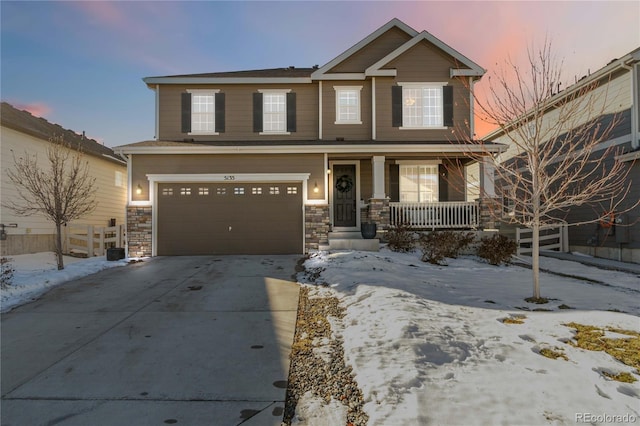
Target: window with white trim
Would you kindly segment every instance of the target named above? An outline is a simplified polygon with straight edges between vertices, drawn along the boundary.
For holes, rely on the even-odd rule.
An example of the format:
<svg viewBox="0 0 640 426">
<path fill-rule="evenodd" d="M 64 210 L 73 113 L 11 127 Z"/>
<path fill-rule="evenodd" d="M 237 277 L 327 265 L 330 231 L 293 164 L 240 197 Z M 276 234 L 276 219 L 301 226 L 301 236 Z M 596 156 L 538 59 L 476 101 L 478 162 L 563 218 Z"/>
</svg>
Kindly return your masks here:
<svg viewBox="0 0 640 426">
<path fill-rule="evenodd" d="M 207 187 L 199 187 L 198 190 L 198 195 L 209 195 L 209 188 Z"/>
<path fill-rule="evenodd" d="M 439 197 L 438 190 L 439 186 L 438 179 L 438 165 L 417 165 L 400 165 L 399 172 L 399 181 L 400 202 L 435 202 L 439 201 Z"/>
<path fill-rule="evenodd" d="M 286 104 L 286 92 L 277 92 L 265 91 L 263 94 L 263 132 L 268 133 L 285 133 L 287 128 L 286 123 L 286 117 L 287 113 Z"/>
<path fill-rule="evenodd" d="M 191 93 L 191 129 L 190 134 L 216 134 L 215 127 L 215 95 L 219 90 L 190 90 L 187 92 Z"/>
<path fill-rule="evenodd" d="M 363 86 L 334 86 L 336 101 L 336 119 L 335 124 L 361 124 L 361 111 L 360 93 Z"/>
<path fill-rule="evenodd" d="M 402 116 L 404 128 L 432 128 L 443 127 L 443 86 L 438 84 L 408 84 L 404 83 L 402 87 L 402 97 L 403 105 Z"/>
<path fill-rule="evenodd" d="M 181 187 L 180 191 L 180 195 L 191 195 L 191 188 L 189 187 Z"/>
<path fill-rule="evenodd" d="M 269 194 L 272 195 L 279 195 L 280 193 L 280 188 L 277 186 L 273 186 L 269 188 Z"/>
<path fill-rule="evenodd" d="M 262 193 L 262 187 L 252 187 L 252 195 L 261 195 Z"/>
</svg>

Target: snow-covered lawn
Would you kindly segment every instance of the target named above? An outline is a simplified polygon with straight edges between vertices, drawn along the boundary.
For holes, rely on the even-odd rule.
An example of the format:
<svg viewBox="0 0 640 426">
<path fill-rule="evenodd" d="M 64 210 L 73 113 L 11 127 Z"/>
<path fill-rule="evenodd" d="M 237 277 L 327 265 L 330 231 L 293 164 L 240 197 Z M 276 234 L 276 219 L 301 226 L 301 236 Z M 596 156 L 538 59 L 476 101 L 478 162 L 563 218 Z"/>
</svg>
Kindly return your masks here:
<svg viewBox="0 0 640 426">
<path fill-rule="evenodd" d="M 542 273 L 542 296 L 552 299 L 547 305 L 532 305 L 523 300 L 532 295 L 531 270 L 516 266 L 491 266 L 474 257 L 450 258 L 448 266 L 437 266 L 421 262 L 418 254 L 404 254 L 382 251 L 378 253 L 353 252 L 319 253 L 306 261 L 307 277 L 314 276 L 329 287 L 313 286 L 310 295 L 337 297 L 346 311 L 344 319 L 331 319 L 334 334 L 344 341 L 345 362 L 353 367 L 356 381 L 363 392 L 370 425 L 506 425 L 640 423 L 640 381 L 624 383 L 607 378 L 602 373 L 628 372 L 640 380 L 638 372 L 603 352 L 588 351 L 569 345 L 575 330 L 564 325 L 571 322 L 640 332 L 640 278 L 632 274 L 602 270 L 555 259 L 543 259 L 544 268 L 606 282 L 609 286 Z M 326 419 L 324 404 L 316 398 L 306 398 L 298 403 L 297 412 L 308 418 Z M 565 355 L 567 359 L 551 359 L 539 354 L 545 347 Z M 522 324 L 503 323 L 504 318 L 522 317 Z M 630 336 L 611 334 L 615 339 Z M 309 424 L 329 424 L 321 420 Z M 539 308 L 552 311 L 533 311 Z"/>
<path fill-rule="evenodd" d="M 127 265 L 128 260 L 107 261 L 105 256 L 89 258 L 80 258 L 64 256 L 65 269 L 58 271 L 54 252 L 43 252 L 41 253 L 10 256 L 5 256 L 11 259 L 11 265 L 14 270 L 13 277 L 10 285 L 0 289 L 0 311 L 5 312 L 17 306 L 35 299 L 50 289 L 67 281 L 85 276 L 111 267 Z"/>
</svg>

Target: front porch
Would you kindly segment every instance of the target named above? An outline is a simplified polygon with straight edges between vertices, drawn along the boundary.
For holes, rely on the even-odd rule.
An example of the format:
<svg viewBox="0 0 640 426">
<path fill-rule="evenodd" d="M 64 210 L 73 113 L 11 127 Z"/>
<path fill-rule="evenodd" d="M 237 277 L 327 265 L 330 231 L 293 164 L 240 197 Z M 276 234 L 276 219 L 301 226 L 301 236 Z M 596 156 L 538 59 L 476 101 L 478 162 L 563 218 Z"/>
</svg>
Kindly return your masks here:
<svg viewBox="0 0 640 426">
<path fill-rule="evenodd" d="M 307 206 L 307 249 L 346 249 L 359 247 L 365 243 L 360 235 L 360 228 L 362 223 L 375 223 L 377 227 L 376 242 L 385 240 L 386 230 L 393 226 L 405 225 L 420 232 L 443 229 L 474 229 L 493 228 L 484 200 L 480 199 L 480 193 L 486 196 L 488 179 L 484 179 L 482 191 L 477 187 L 481 182 L 470 182 L 473 178 L 467 175 L 467 166 L 472 162 L 465 157 L 453 153 L 441 154 L 420 154 L 413 152 L 400 154 L 378 155 L 356 154 L 326 157 L 327 173 L 325 183 L 327 204 L 323 206 Z M 478 191 L 467 191 L 475 184 Z"/>
</svg>

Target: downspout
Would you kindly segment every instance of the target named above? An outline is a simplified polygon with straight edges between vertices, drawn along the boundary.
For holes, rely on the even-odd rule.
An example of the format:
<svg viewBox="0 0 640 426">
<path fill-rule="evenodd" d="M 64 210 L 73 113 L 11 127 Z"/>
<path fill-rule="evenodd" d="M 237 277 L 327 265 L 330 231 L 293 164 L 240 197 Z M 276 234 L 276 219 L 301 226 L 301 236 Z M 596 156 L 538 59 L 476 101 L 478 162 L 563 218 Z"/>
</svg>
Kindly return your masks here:
<svg viewBox="0 0 640 426">
<path fill-rule="evenodd" d="M 371 99 L 372 111 L 372 128 L 371 130 L 372 140 L 376 140 L 376 85 L 376 78 L 372 76 L 372 95 Z"/>
<path fill-rule="evenodd" d="M 470 99 L 469 97 L 470 113 L 470 137 L 472 141 L 474 140 L 475 130 L 474 107 L 474 102 L 473 89 L 475 82 L 473 78 L 474 77 L 469 77 L 469 93 Z"/>
<path fill-rule="evenodd" d="M 156 105 L 155 112 L 155 139 L 159 141 L 159 112 L 160 106 L 159 97 L 160 85 L 156 83 L 155 93 L 156 91 L 156 97 L 155 101 Z"/>
</svg>

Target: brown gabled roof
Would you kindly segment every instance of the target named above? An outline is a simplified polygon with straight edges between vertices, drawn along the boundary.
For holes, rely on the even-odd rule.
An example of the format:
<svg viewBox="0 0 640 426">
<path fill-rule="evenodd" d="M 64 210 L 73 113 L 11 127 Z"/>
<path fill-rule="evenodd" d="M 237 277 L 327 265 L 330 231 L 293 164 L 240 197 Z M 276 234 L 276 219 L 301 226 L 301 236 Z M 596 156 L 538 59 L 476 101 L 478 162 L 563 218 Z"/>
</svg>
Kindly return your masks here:
<svg viewBox="0 0 640 426">
<path fill-rule="evenodd" d="M 62 127 L 57 124 L 51 123 L 42 118 L 34 116 L 27 111 L 17 109 L 5 102 L 1 102 L 0 122 L 3 126 L 44 140 L 48 140 L 55 136 L 60 136 L 75 149 L 79 149 L 83 152 L 109 161 L 115 162 L 119 164 L 123 164 L 124 160 L 118 157 L 113 150 L 99 143 L 93 139 L 88 138 L 73 131 Z"/>
<path fill-rule="evenodd" d="M 176 75 L 156 77 L 151 78 L 181 78 L 185 77 L 196 78 L 231 78 L 235 77 L 240 78 L 258 78 L 303 77 L 310 77 L 311 75 L 317 68 L 304 68 L 289 67 L 285 68 L 278 68 L 240 71 L 219 72 L 211 73 Z"/>
</svg>

